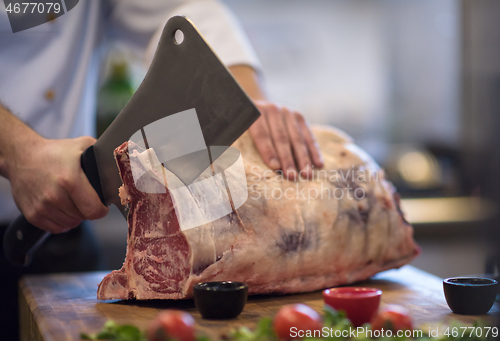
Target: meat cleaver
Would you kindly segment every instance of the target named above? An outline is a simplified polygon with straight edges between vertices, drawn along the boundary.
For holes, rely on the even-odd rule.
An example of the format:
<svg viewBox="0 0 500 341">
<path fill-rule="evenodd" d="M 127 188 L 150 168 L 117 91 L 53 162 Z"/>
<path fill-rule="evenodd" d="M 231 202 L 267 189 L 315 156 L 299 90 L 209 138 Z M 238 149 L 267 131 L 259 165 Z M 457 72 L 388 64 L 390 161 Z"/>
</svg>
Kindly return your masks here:
<svg viewBox="0 0 500 341">
<path fill-rule="evenodd" d="M 163 165 L 178 177 L 185 185 L 189 185 L 213 163 L 237 138 L 243 134 L 260 115 L 258 110 L 208 45 L 190 20 L 182 16 L 175 16 L 168 21 L 164 28 L 152 63 L 142 83 L 131 99 L 95 144 L 87 149 L 81 156 L 81 166 L 89 181 L 105 206 L 115 204 L 126 218 L 127 213 L 125 207 L 121 205 L 117 190 L 122 184 L 114 158 L 114 149 L 138 134 L 143 136 L 146 147 L 152 143 L 167 155 L 174 155 Z M 15 265 L 26 266 L 30 264 L 34 253 L 51 234 L 30 224 L 24 217 L 20 215 L 6 230 L 3 243 L 5 255 Z M 183 34 L 183 40 L 178 39 Z"/>
</svg>

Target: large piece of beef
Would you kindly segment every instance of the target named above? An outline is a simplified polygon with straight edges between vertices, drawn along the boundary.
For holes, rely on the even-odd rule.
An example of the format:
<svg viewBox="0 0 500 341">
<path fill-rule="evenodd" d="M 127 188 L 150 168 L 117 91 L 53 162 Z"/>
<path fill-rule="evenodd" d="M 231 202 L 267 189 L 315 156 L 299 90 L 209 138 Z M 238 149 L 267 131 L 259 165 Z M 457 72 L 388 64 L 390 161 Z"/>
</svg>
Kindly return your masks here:
<svg viewBox="0 0 500 341">
<path fill-rule="evenodd" d="M 153 186 L 162 186 L 157 193 L 145 193 L 137 189 L 131 170 L 131 162 L 140 156 L 141 150 L 125 143 L 114 151 L 123 182 L 121 196 L 130 206 L 128 221 L 129 227 L 126 259 L 122 268 L 107 275 L 98 287 L 97 299 L 182 299 L 192 296 L 192 286 L 198 282 L 228 280 L 248 282 L 250 294 L 265 293 L 290 293 L 305 292 L 364 280 L 378 272 L 407 264 L 420 252 L 412 237 L 412 228 L 403 217 L 392 185 L 384 179 L 384 173 L 368 155 L 353 144 L 350 139 L 338 131 L 328 128 L 315 128 L 314 132 L 324 157 L 324 167 L 314 180 L 291 182 L 280 178 L 263 163 L 248 134 L 243 135 L 234 145 L 240 151 L 243 158 L 250 198 L 238 209 L 222 218 L 195 228 L 181 231 L 170 191 L 157 181 Z"/>
</svg>

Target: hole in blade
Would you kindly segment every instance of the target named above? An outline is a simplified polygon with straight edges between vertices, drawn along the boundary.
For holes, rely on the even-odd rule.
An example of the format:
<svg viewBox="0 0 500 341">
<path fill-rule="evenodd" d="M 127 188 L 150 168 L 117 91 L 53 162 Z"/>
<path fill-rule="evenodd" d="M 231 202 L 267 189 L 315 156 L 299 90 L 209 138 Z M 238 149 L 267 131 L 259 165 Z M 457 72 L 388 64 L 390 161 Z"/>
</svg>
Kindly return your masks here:
<svg viewBox="0 0 500 341">
<path fill-rule="evenodd" d="M 180 45 L 184 40 L 184 36 L 183 32 L 179 29 L 178 29 L 174 32 L 173 37 L 173 41 L 176 45 Z"/>
</svg>

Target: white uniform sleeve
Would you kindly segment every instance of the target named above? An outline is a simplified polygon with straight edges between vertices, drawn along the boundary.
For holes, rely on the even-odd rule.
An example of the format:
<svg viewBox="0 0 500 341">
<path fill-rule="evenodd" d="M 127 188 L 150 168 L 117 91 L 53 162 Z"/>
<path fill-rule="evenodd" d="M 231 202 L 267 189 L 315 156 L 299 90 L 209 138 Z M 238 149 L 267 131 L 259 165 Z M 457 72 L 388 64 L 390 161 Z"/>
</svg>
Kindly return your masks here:
<svg viewBox="0 0 500 341">
<path fill-rule="evenodd" d="M 145 59 L 147 64 L 151 62 L 163 28 L 168 19 L 175 15 L 183 15 L 187 17 L 193 22 L 209 44 L 226 66 L 243 64 L 248 65 L 260 72 L 261 67 L 257 57 L 234 14 L 223 4 L 217 0 L 116 0 L 110 17 L 115 37 L 140 49 L 146 48 Z"/>
</svg>

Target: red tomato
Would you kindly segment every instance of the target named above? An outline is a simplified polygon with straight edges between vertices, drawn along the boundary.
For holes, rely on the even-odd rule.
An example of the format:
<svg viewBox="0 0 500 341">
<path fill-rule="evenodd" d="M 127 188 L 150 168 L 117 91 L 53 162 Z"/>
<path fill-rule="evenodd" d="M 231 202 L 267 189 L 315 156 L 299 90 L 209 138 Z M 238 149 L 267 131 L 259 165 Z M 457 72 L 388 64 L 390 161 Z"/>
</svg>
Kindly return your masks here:
<svg viewBox="0 0 500 341">
<path fill-rule="evenodd" d="M 372 322 L 372 330 L 391 330 L 395 332 L 399 330 L 412 330 L 413 328 L 412 320 L 408 310 L 402 306 L 396 305 L 388 305 L 383 308 L 380 311 L 374 318 Z"/>
<path fill-rule="evenodd" d="M 190 314 L 185 312 L 174 310 L 165 310 L 158 315 L 155 320 L 152 321 L 148 329 L 147 337 L 149 341 L 165 341 L 173 339 L 180 341 L 195 341 L 194 320 Z"/>
<path fill-rule="evenodd" d="M 274 331 L 280 339 L 289 340 L 297 338 L 301 338 L 308 336 L 320 336 L 322 325 L 320 315 L 314 310 L 308 306 L 303 304 L 294 304 L 292 305 L 286 305 L 282 307 L 274 318 L 273 327 Z M 315 335 L 313 331 L 317 331 Z"/>
</svg>

